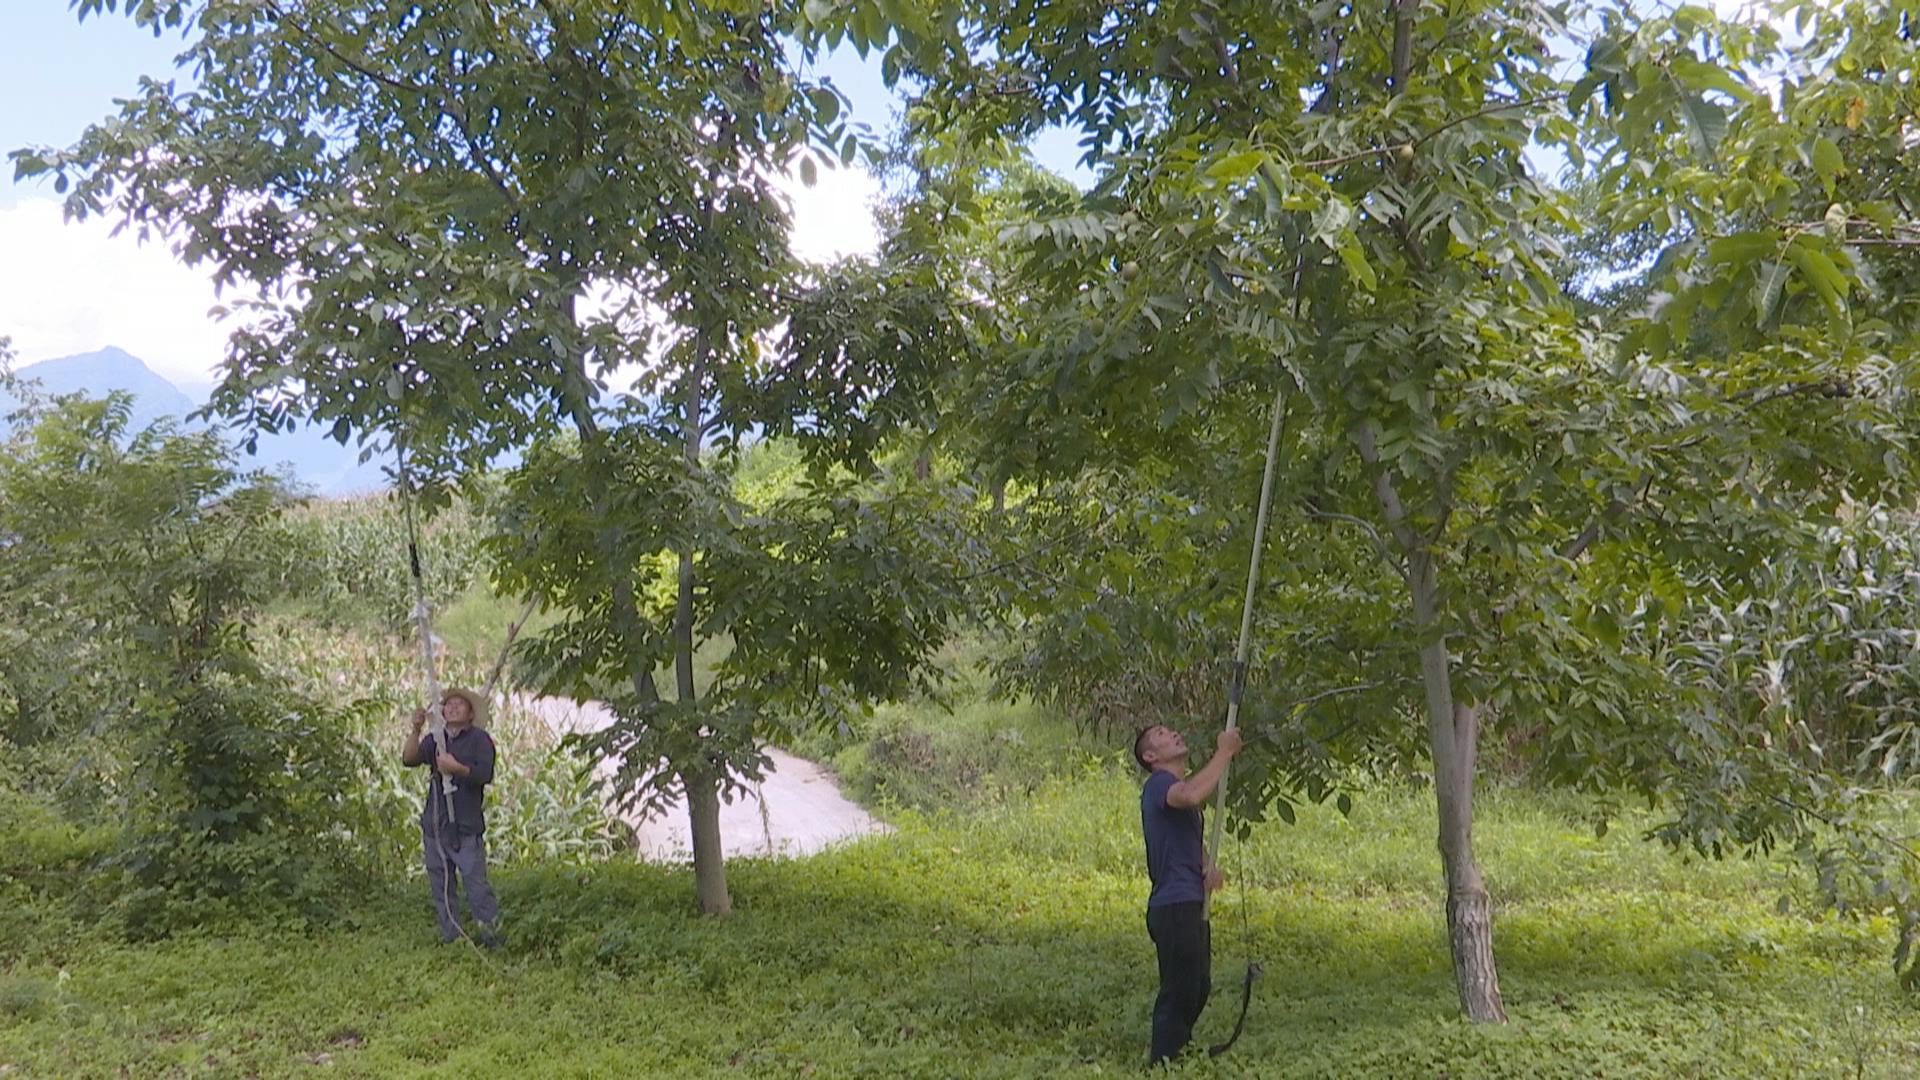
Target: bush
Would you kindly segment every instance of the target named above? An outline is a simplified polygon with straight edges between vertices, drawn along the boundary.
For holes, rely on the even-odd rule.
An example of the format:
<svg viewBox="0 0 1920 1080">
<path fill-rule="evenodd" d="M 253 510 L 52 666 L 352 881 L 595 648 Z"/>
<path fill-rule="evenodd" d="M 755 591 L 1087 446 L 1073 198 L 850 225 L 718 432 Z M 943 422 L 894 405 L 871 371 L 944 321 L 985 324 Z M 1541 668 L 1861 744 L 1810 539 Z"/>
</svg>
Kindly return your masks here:
<svg viewBox="0 0 1920 1080">
<path fill-rule="evenodd" d="M 1072 771 L 1104 749 L 1078 733 L 1070 722 L 1038 704 L 973 699 L 950 710 L 925 699 L 879 708 L 856 730 L 801 739 L 795 752 L 828 760 L 851 797 L 870 804 L 932 812 L 957 811 L 999 805 L 1029 793 L 1049 779 Z"/>
<path fill-rule="evenodd" d="M 145 794 L 133 804 L 128 840 L 107 864 L 122 877 L 111 911 L 130 936 L 148 939 L 191 927 L 216 925 L 243 914 L 312 921 L 326 921 L 340 897 L 366 884 L 379 868 L 363 854 L 352 829 L 365 759 L 349 736 L 352 712 L 268 683 L 229 679 L 203 686 L 149 715 L 136 764 Z"/>
<path fill-rule="evenodd" d="M 119 837 L 101 876 L 115 924 L 141 938 L 220 921 L 238 909 L 310 918 L 325 913 L 366 865 L 355 860 L 341 811 L 351 807 L 359 773 L 346 714 L 322 696 L 302 694 L 260 664 L 251 631 L 283 553 L 271 538 L 290 499 L 274 477 L 236 471 L 231 449 L 214 433 L 183 433 L 167 422 L 131 431 L 129 399 L 117 394 L 102 402 L 66 397 L 33 410 L 30 424 L 0 451 L 0 617 L 26 627 L 35 662 L 0 671 L 11 688 L 0 699 L 0 735 L 52 759 L 71 744 L 110 748 L 90 789 L 93 813 L 113 806 Z"/>
<path fill-rule="evenodd" d="M 112 830 L 102 826 L 84 827 L 73 822 L 47 797 L 9 786 L 0 778 L 0 947 L 12 954 L 60 954 L 84 935 L 92 900 L 87 892 L 92 872 L 111 851 L 115 837 Z M 12 755 L 0 752 L 0 764 Z"/>
</svg>

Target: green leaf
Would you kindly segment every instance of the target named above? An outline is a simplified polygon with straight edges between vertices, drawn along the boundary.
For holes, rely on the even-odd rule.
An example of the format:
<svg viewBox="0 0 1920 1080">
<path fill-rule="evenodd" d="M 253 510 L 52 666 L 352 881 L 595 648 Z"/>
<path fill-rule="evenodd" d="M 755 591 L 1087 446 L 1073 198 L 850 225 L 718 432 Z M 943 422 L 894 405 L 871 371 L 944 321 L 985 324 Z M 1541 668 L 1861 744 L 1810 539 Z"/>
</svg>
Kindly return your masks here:
<svg viewBox="0 0 1920 1080">
<path fill-rule="evenodd" d="M 1788 270 L 1788 263 L 1776 261 L 1766 261 L 1761 264 L 1760 273 L 1756 281 L 1752 297 L 1757 328 L 1763 329 L 1770 325 L 1778 310 Z"/>
<path fill-rule="evenodd" d="M 818 170 L 811 156 L 802 156 L 799 163 L 799 174 L 804 185 L 810 188 L 816 185 L 818 178 Z"/>
<path fill-rule="evenodd" d="M 1353 221 L 1354 213 L 1352 205 L 1336 195 L 1331 197 L 1317 208 L 1312 215 L 1313 229 L 1312 234 L 1315 239 L 1330 247 L 1338 246 L 1339 239 Z"/>
<path fill-rule="evenodd" d="M 1834 181 L 1846 168 L 1845 159 L 1837 144 L 1824 135 L 1816 138 L 1813 144 L 1811 156 L 1812 166 L 1830 194 L 1834 187 Z"/>
<path fill-rule="evenodd" d="M 1849 217 L 1847 207 L 1842 203 L 1832 203 L 1824 214 L 1825 231 L 1829 239 L 1836 243 L 1846 242 Z"/>
<path fill-rule="evenodd" d="M 1338 250 L 1342 260 L 1352 278 L 1364 289 L 1370 292 L 1376 289 L 1378 284 L 1377 274 L 1371 266 L 1359 244 L 1355 242 L 1341 245 Z"/>
<path fill-rule="evenodd" d="M 1281 798 L 1274 805 L 1276 815 L 1290 826 L 1296 824 L 1296 816 L 1294 808 L 1290 801 Z"/>
<path fill-rule="evenodd" d="M 1848 278 L 1826 254 L 1804 243 L 1796 243 L 1790 252 L 1797 267 L 1824 301 L 1837 312 L 1844 310 L 1849 284 Z"/>
<path fill-rule="evenodd" d="M 823 128 L 831 125 L 839 118 L 841 107 L 840 98 L 831 87 L 822 86 L 808 90 L 808 97 L 814 107 L 814 122 Z"/>
<path fill-rule="evenodd" d="M 1724 109 L 1696 94 L 1682 94 L 1681 107 L 1689 127 L 1689 134 L 1695 150 L 1701 158 L 1711 160 L 1715 155 L 1716 148 L 1727 132 L 1727 115 Z"/>
<path fill-rule="evenodd" d="M 1589 71 L 1610 75 L 1620 74 L 1627 69 L 1626 54 L 1619 38 L 1607 37 L 1597 41 L 1588 49 L 1587 64 Z"/>
<path fill-rule="evenodd" d="M 1569 111 L 1577 115 L 1581 108 L 1589 101 L 1596 90 L 1606 82 L 1606 76 L 1590 72 L 1574 84 L 1568 95 L 1567 102 Z"/>
<path fill-rule="evenodd" d="M 1708 244 L 1706 256 L 1708 262 L 1718 265 L 1736 267 L 1776 253 L 1780 242 L 1775 234 L 1761 232 L 1743 232 L 1715 239 Z"/>
<path fill-rule="evenodd" d="M 1240 291 L 1237 286 L 1227 274 L 1219 259 L 1210 257 L 1204 261 L 1207 272 L 1215 287 L 1228 296 L 1237 295 Z"/>
<path fill-rule="evenodd" d="M 1267 153 L 1259 150 L 1249 150 L 1223 158 L 1215 162 L 1207 169 L 1206 174 L 1210 179 L 1230 183 L 1242 181 L 1253 175 L 1267 159 Z"/>
<path fill-rule="evenodd" d="M 1735 75 L 1719 65 L 1685 54 L 1675 57 L 1671 63 L 1671 69 L 1685 86 L 1694 90 L 1718 90 L 1743 102 L 1756 100 L 1756 93 Z"/>
</svg>

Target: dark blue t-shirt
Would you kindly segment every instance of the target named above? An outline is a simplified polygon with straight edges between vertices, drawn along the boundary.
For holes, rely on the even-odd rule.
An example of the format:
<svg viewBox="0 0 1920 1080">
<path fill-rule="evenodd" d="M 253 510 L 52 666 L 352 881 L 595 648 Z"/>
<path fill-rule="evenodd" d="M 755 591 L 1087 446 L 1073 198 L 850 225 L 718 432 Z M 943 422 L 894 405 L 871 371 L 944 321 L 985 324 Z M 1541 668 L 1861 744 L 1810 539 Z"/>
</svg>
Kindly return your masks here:
<svg viewBox="0 0 1920 1080">
<path fill-rule="evenodd" d="M 421 820 L 423 827 L 446 827 L 447 813 L 441 786 L 443 780 L 452 782 L 454 825 L 460 835 L 482 835 L 485 829 L 484 806 L 485 789 L 494 777 L 496 753 L 492 739 L 484 730 L 468 726 L 447 737 L 451 755 L 471 770 L 468 777 L 442 776 L 437 769 L 437 747 L 431 733 L 420 739 L 420 763 L 430 769 L 431 776 L 427 794 L 422 807 Z"/>
<path fill-rule="evenodd" d="M 1202 814 L 1199 808 L 1176 808 L 1167 804 L 1167 794 L 1179 779 L 1170 772 L 1155 770 L 1146 781 L 1140 798 L 1147 866 L 1152 888 L 1148 902 L 1149 907 L 1204 900 L 1204 852 Z"/>
</svg>

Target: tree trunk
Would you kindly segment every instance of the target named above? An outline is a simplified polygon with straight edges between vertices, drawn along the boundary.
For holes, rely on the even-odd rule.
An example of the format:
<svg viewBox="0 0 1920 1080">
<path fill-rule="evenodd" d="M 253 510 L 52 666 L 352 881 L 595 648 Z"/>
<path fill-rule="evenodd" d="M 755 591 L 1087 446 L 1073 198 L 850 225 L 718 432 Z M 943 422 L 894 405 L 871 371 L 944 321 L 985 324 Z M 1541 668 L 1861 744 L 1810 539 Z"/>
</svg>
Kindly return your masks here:
<svg viewBox="0 0 1920 1080">
<path fill-rule="evenodd" d="M 686 790 L 692 838 L 697 897 L 700 910 L 704 915 L 723 916 L 731 912 L 731 899 L 727 884 L 719 821 L 720 802 L 717 779 L 709 773 L 696 773 L 687 769 L 681 774 Z"/>
<path fill-rule="evenodd" d="M 732 905 L 726 884 L 718 818 L 719 803 L 717 778 L 685 769 L 681 777 L 687 792 L 690 827 L 694 847 L 697 901 L 703 913 L 722 915 L 729 913 Z M 692 665 L 693 564 L 691 550 L 680 552 L 679 587 L 674 626 L 677 691 L 681 700 L 690 702 L 695 696 Z M 562 398 L 586 451 L 591 454 L 603 438 L 590 408 L 584 356 L 577 357 L 565 376 Z M 639 633 L 643 626 L 628 567 L 622 566 L 612 589 L 615 614 L 625 633 Z M 688 418 L 683 425 L 687 459 L 697 465 L 700 452 L 703 366 L 698 364 L 690 382 Z M 652 669 L 636 662 L 630 666 L 630 680 L 641 703 L 648 704 L 659 700 Z M 564 293 L 568 319 L 577 323 L 578 281 Z M 603 487 L 595 492 L 593 510 L 597 518 L 605 513 L 606 492 Z"/>
<path fill-rule="evenodd" d="M 563 378 L 566 388 L 562 393 L 562 401 L 573 421 L 582 446 L 583 457 L 594 475 L 605 476 L 605 471 L 596 464 L 604 449 L 604 439 L 593 416 L 587 394 L 584 356 L 579 356 Z M 623 637 L 640 633 L 642 622 L 631 576 L 631 566 L 616 553 L 610 557 L 618 561 L 613 576 L 612 597 L 617 623 Z M 630 657 L 628 677 L 641 703 L 650 705 L 660 701 L 651 667 Z M 591 508 L 596 520 L 604 520 L 607 510 L 607 492 L 603 481 L 594 486 Z M 567 290 L 566 307 L 569 320 L 575 320 L 580 283 L 576 281 Z"/>
<path fill-rule="evenodd" d="M 710 770 L 694 767 L 682 767 L 681 776 L 686 793 L 696 881 L 696 896 L 702 914 L 723 916 L 731 911 L 731 901 L 726 879 L 719 815 L 718 779 Z M 692 620 L 694 592 L 694 569 L 692 553 L 682 551 L 679 562 L 678 591 L 674 626 L 676 686 L 679 700 L 690 703 L 696 696 L 693 665 Z"/>
<path fill-rule="evenodd" d="M 1416 620 L 1423 633 L 1434 635 L 1420 650 L 1422 680 L 1426 693 L 1438 815 L 1438 843 L 1447 882 L 1446 914 L 1452 965 L 1463 1013 L 1474 1022 L 1505 1023 L 1507 1018 L 1499 989 L 1492 945 L 1491 901 L 1472 850 L 1473 800 L 1478 733 L 1478 706 L 1454 702 L 1448 649 L 1444 635 L 1438 632 L 1438 582 L 1431 555 L 1422 550 L 1411 555 L 1407 569 Z"/>
<path fill-rule="evenodd" d="M 683 766 L 680 776 L 686 791 L 699 909 L 706 915 L 725 915 L 731 910 L 719 821 L 719 779 L 709 767 Z M 697 699 L 694 675 L 694 634 L 695 570 L 693 549 L 689 546 L 678 552 L 678 585 L 673 630 L 677 700 L 689 704 Z M 688 373 L 683 433 L 685 458 L 691 468 L 698 469 L 702 442 L 704 357 L 699 358 Z"/>
</svg>

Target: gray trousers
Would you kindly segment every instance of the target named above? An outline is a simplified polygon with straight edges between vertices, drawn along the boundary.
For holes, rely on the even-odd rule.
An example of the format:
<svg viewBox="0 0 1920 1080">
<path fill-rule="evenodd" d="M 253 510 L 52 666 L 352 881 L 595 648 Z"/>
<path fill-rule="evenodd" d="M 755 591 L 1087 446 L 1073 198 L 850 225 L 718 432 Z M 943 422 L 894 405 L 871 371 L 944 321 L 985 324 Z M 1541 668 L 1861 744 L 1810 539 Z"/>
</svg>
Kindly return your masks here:
<svg viewBox="0 0 1920 1080">
<path fill-rule="evenodd" d="M 456 891 L 460 883 L 464 882 L 468 907 L 473 918 L 485 931 L 492 932 L 498 921 L 498 905 L 486 872 L 486 850 L 483 836 L 460 836 L 457 850 L 438 842 L 432 829 L 423 823 L 422 833 L 425 870 L 442 941 L 452 941 L 462 933 L 458 917 Z"/>
</svg>

